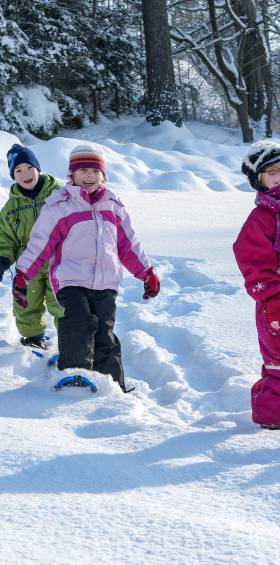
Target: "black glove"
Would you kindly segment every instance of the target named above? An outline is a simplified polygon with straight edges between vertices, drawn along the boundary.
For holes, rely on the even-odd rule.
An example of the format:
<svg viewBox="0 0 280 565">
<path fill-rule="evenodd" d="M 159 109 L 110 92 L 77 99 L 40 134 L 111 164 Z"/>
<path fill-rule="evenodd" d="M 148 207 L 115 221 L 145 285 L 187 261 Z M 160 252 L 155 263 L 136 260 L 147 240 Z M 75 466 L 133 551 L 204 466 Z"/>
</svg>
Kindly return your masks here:
<svg viewBox="0 0 280 565">
<path fill-rule="evenodd" d="M 10 267 L 10 262 L 5 257 L 1 256 L 0 256 L 0 281 L 2 281 L 4 272 Z"/>
</svg>

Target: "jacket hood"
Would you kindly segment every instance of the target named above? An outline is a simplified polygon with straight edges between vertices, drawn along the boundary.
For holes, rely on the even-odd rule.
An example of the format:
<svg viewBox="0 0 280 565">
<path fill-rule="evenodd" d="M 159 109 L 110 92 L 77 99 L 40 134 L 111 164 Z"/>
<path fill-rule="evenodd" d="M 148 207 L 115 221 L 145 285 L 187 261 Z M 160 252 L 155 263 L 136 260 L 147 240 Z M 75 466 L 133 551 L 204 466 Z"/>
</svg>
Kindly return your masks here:
<svg viewBox="0 0 280 565">
<path fill-rule="evenodd" d="M 88 196 L 88 194 L 86 190 L 74 185 L 68 183 L 59 190 L 55 191 L 47 198 L 45 203 L 49 206 L 52 206 L 60 202 L 67 201 L 70 197 L 80 202 L 82 202 L 86 205 L 91 206 Z M 111 199 L 121 204 L 115 194 L 103 186 L 102 185 L 100 192 L 100 197 L 98 200 L 99 202 L 105 200 Z"/>
</svg>

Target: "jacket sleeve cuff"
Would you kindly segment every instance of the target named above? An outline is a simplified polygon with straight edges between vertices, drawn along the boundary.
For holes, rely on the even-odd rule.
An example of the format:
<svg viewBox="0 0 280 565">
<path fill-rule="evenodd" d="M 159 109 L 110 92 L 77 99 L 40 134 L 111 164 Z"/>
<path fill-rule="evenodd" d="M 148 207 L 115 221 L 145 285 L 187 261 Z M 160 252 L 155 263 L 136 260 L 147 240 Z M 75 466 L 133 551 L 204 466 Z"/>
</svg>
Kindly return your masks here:
<svg viewBox="0 0 280 565">
<path fill-rule="evenodd" d="M 248 294 L 257 302 L 260 303 L 264 302 L 269 298 L 277 294 L 280 294 L 280 282 L 277 281 L 277 283 L 267 283 L 259 282 L 254 285 L 255 286 L 250 286 L 247 290 Z"/>
<path fill-rule="evenodd" d="M 6 269 L 8 269 L 9 268 L 11 263 L 10 262 L 6 257 L 0 256 L 0 267 L 2 267 Z"/>
</svg>

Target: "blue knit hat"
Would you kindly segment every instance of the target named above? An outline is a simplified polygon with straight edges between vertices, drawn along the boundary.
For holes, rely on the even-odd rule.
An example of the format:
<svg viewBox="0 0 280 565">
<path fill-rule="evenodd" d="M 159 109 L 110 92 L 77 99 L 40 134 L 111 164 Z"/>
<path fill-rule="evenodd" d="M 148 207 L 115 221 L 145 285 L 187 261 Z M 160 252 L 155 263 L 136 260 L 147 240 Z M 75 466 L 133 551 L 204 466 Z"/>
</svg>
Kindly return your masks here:
<svg viewBox="0 0 280 565">
<path fill-rule="evenodd" d="M 36 168 L 41 173 L 41 168 L 39 163 L 36 157 L 32 151 L 28 148 L 15 143 L 7 153 L 8 164 L 10 175 L 14 180 L 14 169 L 19 165 L 23 163 L 27 163 L 31 165 Z"/>
</svg>

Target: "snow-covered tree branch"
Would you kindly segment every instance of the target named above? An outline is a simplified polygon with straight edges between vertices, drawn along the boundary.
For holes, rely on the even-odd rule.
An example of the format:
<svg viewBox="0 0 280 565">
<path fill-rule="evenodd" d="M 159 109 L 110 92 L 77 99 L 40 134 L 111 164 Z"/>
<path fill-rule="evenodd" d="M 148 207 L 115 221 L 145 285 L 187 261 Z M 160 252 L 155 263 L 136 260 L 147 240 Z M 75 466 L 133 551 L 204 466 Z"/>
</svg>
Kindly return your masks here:
<svg viewBox="0 0 280 565">
<path fill-rule="evenodd" d="M 271 123 L 272 91 L 270 49 L 268 37 L 267 3 L 262 0 L 245 0 L 241 2 L 237 0 L 218 2 L 214 0 L 200 0 L 199 6 L 204 16 L 207 14 L 206 26 L 209 31 L 206 35 L 202 33 L 198 17 L 193 16 L 188 24 L 183 26 L 176 24 L 172 27 L 171 36 L 181 53 L 183 47 L 194 57 L 198 57 L 220 84 L 224 91 L 230 106 L 236 111 L 243 134 L 244 141 L 252 142 L 254 135 L 271 136 Z M 182 1 L 176 10 L 185 5 Z M 184 2 L 189 6 L 191 2 Z"/>
</svg>

